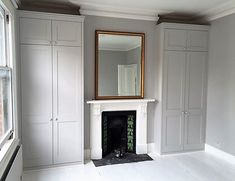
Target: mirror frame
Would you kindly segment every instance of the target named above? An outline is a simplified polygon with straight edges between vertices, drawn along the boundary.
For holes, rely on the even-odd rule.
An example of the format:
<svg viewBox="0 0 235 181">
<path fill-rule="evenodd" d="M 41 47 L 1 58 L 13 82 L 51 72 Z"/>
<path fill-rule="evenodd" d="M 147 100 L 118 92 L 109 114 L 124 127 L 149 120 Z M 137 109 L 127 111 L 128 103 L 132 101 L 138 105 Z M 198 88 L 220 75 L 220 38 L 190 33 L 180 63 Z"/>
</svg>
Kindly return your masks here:
<svg viewBox="0 0 235 181">
<path fill-rule="evenodd" d="M 145 58 L 145 33 L 128 32 L 114 31 L 96 30 L 95 33 L 95 100 L 101 100 L 120 99 L 143 99 L 144 97 L 144 82 Z M 141 84 L 141 88 L 140 95 L 138 96 L 99 96 L 98 90 L 99 82 L 98 83 L 99 77 L 98 79 L 99 72 L 98 68 L 99 62 L 99 52 L 98 48 L 99 44 L 99 34 L 117 35 L 132 36 L 137 36 L 141 37 Z"/>
</svg>

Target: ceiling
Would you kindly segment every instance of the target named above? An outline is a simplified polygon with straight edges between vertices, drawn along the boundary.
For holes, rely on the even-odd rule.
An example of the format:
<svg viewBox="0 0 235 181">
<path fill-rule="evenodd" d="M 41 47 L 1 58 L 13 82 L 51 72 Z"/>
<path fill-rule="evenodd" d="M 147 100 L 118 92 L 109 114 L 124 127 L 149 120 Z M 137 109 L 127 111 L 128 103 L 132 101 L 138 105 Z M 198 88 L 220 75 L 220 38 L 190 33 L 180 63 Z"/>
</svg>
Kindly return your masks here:
<svg viewBox="0 0 235 181">
<path fill-rule="evenodd" d="M 210 20 L 212 20 L 235 12 L 235 0 L 144 0 L 83 0 L 24 0 L 12 0 L 22 2 L 23 6 L 21 7 L 27 6 L 28 3 L 35 7 L 38 6 L 35 4 L 53 4 L 54 7 L 57 4 L 61 6 L 67 6 L 75 8 L 80 6 L 81 10 L 80 9 L 81 14 L 88 15 L 106 16 L 115 17 L 137 19 L 156 20 L 158 14 L 173 13 L 188 13 L 192 14 L 196 16 L 206 16 Z"/>
</svg>

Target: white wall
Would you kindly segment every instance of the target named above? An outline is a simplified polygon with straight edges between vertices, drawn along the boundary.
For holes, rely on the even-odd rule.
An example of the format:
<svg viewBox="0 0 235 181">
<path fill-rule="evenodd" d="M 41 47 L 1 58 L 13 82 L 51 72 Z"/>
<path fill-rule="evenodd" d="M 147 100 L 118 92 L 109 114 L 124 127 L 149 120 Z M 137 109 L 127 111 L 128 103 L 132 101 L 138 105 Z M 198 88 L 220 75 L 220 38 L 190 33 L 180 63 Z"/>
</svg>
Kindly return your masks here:
<svg viewBox="0 0 235 181">
<path fill-rule="evenodd" d="M 95 80 L 94 82 L 95 54 L 95 30 L 106 30 L 117 31 L 140 32 L 144 32 L 146 37 L 145 50 L 146 55 L 145 56 L 145 98 L 156 98 L 157 92 L 156 93 L 157 79 L 157 68 L 156 41 L 156 22 L 152 21 L 134 20 L 114 18 L 101 17 L 91 16 L 86 16 L 85 21 L 85 48 L 84 46 L 85 52 L 85 101 L 89 100 L 94 99 L 94 88 Z M 154 142 L 154 116 L 155 104 L 151 104 L 150 107 L 148 123 L 148 143 Z M 85 103 L 85 149 L 89 148 L 90 121 L 89 118 L 89 106 Z"/>
<path fill-rule="evenodd" d="M 231 154 L 235 155 L 235 14 L 217 20 L 212 22 L 210 36 L 210 43 L 208 71 L 208 94 L 207 117 L 207 130 L 206 143 L 210 145 L 218 148 L 222 150 Z"/>
</svg>

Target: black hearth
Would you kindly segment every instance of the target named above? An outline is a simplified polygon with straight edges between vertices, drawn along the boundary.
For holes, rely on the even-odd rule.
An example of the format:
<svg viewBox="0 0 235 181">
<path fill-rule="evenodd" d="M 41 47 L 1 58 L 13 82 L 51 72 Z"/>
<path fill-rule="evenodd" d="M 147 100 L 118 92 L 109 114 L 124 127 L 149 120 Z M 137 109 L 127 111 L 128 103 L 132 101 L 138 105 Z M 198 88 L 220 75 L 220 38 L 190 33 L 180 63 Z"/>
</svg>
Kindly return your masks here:
<svg viewBox="0 0 235 181">
<path fill-rule="evenodd" d="M 126 153 L 136 153 L 136 111 L 111 111 L 107 112 L 103 112 L 102 115 L 102 156 L 104 157 L 111 153 L 116 155 L 118 157 L 122 157 Z"/>
</svg>

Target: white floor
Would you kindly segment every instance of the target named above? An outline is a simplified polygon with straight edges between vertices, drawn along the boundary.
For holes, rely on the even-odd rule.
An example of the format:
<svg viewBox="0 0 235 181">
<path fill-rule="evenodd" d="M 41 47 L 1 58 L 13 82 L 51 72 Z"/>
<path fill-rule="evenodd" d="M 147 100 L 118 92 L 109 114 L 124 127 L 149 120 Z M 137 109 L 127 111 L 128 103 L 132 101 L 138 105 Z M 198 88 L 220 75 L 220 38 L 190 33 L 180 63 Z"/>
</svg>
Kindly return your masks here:
<svg viewBox="0 0 235 181">
<path fill-rule="evenodd" d="M 100 167 L 95 167 L 91 161 L 90 161 L 84 165 L 80 165 L 54 168 L 30 171 L 25 171 L 23 175 L 23 181 L 235 181 L 235 166 L 225 161 L 208 154 L 204 152 L 196 152 L 187 154 L 166 156 L 160 157 L 151 155 L 156 160 L 143 162 L 127 164 L 116 165 Z"/>
</svg>

